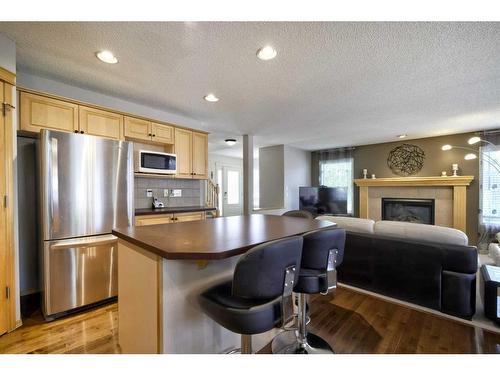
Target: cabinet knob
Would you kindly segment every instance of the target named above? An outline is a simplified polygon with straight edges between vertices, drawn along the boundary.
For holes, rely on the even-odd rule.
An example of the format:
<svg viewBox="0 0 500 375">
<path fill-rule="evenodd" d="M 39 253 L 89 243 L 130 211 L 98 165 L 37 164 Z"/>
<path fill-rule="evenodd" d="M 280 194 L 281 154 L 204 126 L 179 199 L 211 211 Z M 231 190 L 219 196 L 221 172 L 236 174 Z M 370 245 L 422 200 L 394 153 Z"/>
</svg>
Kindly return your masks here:
<svg viewBox="0 0 500 375">
<path fill-rule="evenodd" d="M 74 130 L 74 133 L 78 133 L 78 130 Z"/>
<path fill-rule="evenodd" d="M 152 134 L 153 137 L 155 137 L 155 134 Z"/>
<path fill-rule="evenodd" d="M 148 133 L 148 136 L 152 136 L 152 134 L 150 133 Z"/>
<path fill-rule="evenodd" d="M 81 134 L 85 134 L 84 133 L 83 129 L 82 131 L 80 131 Z"/>
</svg>

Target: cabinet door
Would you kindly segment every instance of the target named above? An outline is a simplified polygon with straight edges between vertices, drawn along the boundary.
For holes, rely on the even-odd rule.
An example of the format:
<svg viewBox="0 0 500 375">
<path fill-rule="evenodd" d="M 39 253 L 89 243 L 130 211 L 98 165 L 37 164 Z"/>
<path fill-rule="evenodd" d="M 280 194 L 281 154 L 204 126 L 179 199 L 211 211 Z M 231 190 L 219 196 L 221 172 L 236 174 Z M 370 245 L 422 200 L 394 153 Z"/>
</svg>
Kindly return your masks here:
<svg viewBox="0 0 500 375">
<path fill-rule="evenodd" d="M 177 156 L 177 176 L 184 178 L 192 178 L 192 136 L 193 132 L 188 130 L 176 128 L 175 131 L 175 152 Z"/>
<path fill-rule="evenodd" d="M 123 139 L 123 116 L 112 112 L 105 111 L 83 106 L 79 106 L 79 125 L 80 131 L 82 131 L 86 134 L 100 136 L 118 140 Z"/>
<path fill-rule="evenodd" d="M 144 226 L 148 225 L 165 224 L 171 223 L 173 222 L 172 218 L 174 217 L 170 214 L 168 215 L 146 215 L 136 216 L 135 219 L 135 226 Z"/>
<path fill-rule="evenodd" d="M 145 140 L 150 141 L 151 139 L 151 123 L 148 121 L 136 118 L 125 116 L 124 121 L 124 129 L 125 137 L 141 140 Z"/>
<path fill-rule="evenodd" d="M 60 100 L 24 92 L 20 92 L 20 129 L 32 132 L 40 132 L 41 129 L 48 129 L 73 132 L 78 130 L 78 105 Z"/>
<path fill-rule="evenodd" d="M 205 213 L 203 212 L 191 212 L 187 213 L 180 213 L 174 214 L 174 216 L 173 220 L 176 222 L 196 221 L 205 219 Z"/>
<path fill-rule="evenodd" d="M 208 179 L 208 138 L 207 134 L 203 133 L 193 132 L 192 139 L 192 166 L 193 178 L 204 179 Z"/>
<path fill-rule="evenodd" d="M 169 144 L 173 144 L 174 142 L 174 129 L 173 127 L 168 125 L 155 123 L 151 123 L 151 126 L 152 140 L 156 142 Z"/>
</svg>

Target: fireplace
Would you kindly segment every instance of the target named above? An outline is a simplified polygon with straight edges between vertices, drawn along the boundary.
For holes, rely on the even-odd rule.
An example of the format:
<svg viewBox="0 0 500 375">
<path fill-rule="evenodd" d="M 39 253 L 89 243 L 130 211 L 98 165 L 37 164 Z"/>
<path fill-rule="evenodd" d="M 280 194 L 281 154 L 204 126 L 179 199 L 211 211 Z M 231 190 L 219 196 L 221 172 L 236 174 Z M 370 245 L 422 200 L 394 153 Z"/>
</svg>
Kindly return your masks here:
<svg viewBox="0 0 500 375">
<path fill-rule="evenodd" d="M 420 199 L 398 198 L 382 198 L 382 220 L 399 221 L 427 224 L 434 224 L 434 199 Z"/>
</svg>

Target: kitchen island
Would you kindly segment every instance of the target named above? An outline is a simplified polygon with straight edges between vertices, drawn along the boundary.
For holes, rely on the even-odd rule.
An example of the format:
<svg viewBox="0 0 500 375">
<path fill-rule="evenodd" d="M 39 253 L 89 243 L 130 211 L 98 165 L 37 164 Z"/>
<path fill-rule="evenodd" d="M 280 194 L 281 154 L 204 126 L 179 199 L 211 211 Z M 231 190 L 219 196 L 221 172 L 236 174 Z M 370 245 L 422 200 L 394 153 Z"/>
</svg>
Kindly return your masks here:
<svg viewBox="0 0 500 375">
<path fill-rule="evenodd" d="M 113 229 L 113 234 L 118 237 L 118 275 L 119 343 L 123 353 L 223 353 L 240 346 L 240 336 L 221 327 L 202 312 L 197 304 L 197 297 L 204 289 L 231 276 L 239 256 L 258 244 L 315 230 L 335 226 L 332 222 L 268 215 L 248 215 L 244 216 L 223 217 L 201 221 Z M 270 341 L 274 332 L 253 336 L 253 347 L 257 350 Z"/>
</svg>

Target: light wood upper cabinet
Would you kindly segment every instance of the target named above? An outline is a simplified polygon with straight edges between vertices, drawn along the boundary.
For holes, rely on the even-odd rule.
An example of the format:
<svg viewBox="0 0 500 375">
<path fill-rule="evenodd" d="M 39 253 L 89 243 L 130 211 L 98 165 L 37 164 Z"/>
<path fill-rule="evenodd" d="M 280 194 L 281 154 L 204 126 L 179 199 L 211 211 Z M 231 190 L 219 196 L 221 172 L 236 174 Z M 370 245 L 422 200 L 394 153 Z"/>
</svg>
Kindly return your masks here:
<svg viewBox="0 0 500 375">
<path fill-rule="evenodd" d="M 172 144 L 174 143 L 174 127 L 172 126 L 152 122 L 151 127 L 152 141 L 156 142 Z"/>
<path fill-rule="evenodd" d="M 19 91 L 19 129 L 31 132 L 38 132 L 42 129 L 47 129 L 86 134 L 118 140 L 127 139 L 144 143 L 153 143 L 164 146 L 165 152 L 171 152 L 174 148 L 177 155 L 177 177 L 203 179 L 208 178 L 208 134 L 178 127 L 170 124 L 154 122 L 150 120 L 126 115 L 109 110 L 93 108 L 92 105 L 86 105 L 74 101 L 70 99 L 64 100 L 25 91 Z"/>
<path fill-rule="evenodd" d="M 24 92 L 20 92 L 20 129 L 32 132 L 38 132 L 42 129 L 48 129 L 72 132 L 78 131 L 78 105 L 64 101 Z"/>
<path fill-rule="evenodd" d="M 125 116 L 125 136 L 132 139 L 143 140 L 151 142 L 169 144 L 174 144 L 174 130 L 173 126 L 151 122 L 147 120 Z"/>
<path fill-rule="evenodd" d="M 146 120 L 125 116 L 124 121 L 124 131 L 125 137 L 142 140 L 151 141 L 151 123 Z"/>
<path fill-rule="evenodd" d="M 177 156 L 177 176 L 184 178 L 192 178 L 192 136 L 193 132 L 185 129 L 175 128 L 175 152 Z"/>
<path fill-rule="evenodd" d="M 208 136 L 204 133 L 192 132 L 192 166 L 193 178 L 205 179 L 208 178 L 208 162 L 207 158 L 208 154 Z"/>
<path fill-rule="evenodd" d="M 123 139 L 123 116 L 112 112 L 105 111 L 83 106 L 79 106 L 79 129 L 86 134 L 100 136 L 118 140 Z"/>
</svg>

